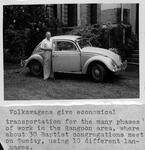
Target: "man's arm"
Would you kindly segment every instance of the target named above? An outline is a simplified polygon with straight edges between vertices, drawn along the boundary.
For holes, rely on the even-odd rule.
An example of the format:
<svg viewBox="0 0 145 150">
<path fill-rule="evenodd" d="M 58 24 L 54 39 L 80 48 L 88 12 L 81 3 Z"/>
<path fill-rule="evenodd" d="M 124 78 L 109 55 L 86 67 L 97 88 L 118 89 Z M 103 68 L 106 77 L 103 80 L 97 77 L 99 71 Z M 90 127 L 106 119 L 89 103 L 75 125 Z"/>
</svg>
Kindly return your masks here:
<svg viewBox="0 0 145 150">
<path fill-rule="evenodd" d="M 45 49 L 40 47 L 41 50 L 46 51 L 52 51 L 52 49 Z"/>
<path fill-rule="evenodd" d="M 52 46 L 49 46 L 48 42 L 47 44 L 45 40 L 43 40 L 40 46 L 40 49 L 44 51 L 51 51 L 52 50 Z"/>
</svg>

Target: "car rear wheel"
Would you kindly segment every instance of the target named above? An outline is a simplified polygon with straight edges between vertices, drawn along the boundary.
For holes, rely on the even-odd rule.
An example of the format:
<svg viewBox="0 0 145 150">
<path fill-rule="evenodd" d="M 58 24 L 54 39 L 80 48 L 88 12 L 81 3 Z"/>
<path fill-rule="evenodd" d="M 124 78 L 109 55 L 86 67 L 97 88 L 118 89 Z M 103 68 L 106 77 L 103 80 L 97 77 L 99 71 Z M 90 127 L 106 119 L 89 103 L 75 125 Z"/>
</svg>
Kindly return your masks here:
<svg viewBox="0 0 145 150">
<path fill-rule="evenodd" d="M 41 76 L 43 73 L 43 68 L 40 62 L 36 60 L 32 61 L 31 61 L 29 66 L 31 74 L 34 76 Z"/>
<path fill-rule="evenodd" d="M 97 82 L 101 82 L 105 81 L 106 77 L 107 71 L 105 67 L 106 66 L 102 66 L 104 65 L 98 63 L 94 63 L 92 66 L 90 72 L 91 70 L 91 75 L 93 79 Z"/>
</svg>

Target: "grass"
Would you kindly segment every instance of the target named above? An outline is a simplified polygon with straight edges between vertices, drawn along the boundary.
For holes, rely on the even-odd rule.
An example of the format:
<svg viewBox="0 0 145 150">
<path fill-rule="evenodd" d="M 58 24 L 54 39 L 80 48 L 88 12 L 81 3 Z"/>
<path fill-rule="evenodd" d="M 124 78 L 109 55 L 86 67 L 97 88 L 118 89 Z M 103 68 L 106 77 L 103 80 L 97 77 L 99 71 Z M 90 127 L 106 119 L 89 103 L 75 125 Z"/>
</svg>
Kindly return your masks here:
<svg viewBox="0 0 145 150">
<path fill-rule="evenodd" d="M 60 73 L 55 74 L 55 80 L 51 79 L 47 81 L 43 81 L 42 77 L 39 78 L 31 76 L 31 75 L 28 69 L 20 68 L 16 66 L 6 66 L 4 72 L 4 99 L 7 100 L 39 100 L 43 99 L 44 100 L 75 99 L 99 99 L 130 98 L 139 98 L 139 78 L 138 69 L 134 70 L 134 67 L 130 69 L 129 67 L 125 72 L 123 72 L 117 73 L 114 77 L 107 82 L 105 83 L 96 83 L 92 81 L 85 76 L 84 75 L 70 74 L 58 74 Z"/>
</svg>

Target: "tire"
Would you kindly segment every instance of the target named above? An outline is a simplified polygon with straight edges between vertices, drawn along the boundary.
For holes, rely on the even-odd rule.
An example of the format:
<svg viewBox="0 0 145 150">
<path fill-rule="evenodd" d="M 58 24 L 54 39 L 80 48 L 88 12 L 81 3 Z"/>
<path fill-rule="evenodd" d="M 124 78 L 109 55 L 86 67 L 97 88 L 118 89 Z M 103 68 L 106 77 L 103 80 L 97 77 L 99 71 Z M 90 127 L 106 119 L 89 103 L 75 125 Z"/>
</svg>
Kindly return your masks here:
<svg viewBox="0 0 145 150">
<path fill-rule="evenodd" d="M 43 73 L 43 68 L 40 62 L 36 60 L 32 60 L 34 61 L 31 61 L 29 66 L 30 70 L 30 71 L 32 75 L 37 77 L 42 75 Z"/>
<path fill-rule="evenodd" d="M 105 67 L 106 66 L 102 66 L 104 65 L 98 63 L 94 63 L 91 67 L 90 71 L 92 79 L 96 81 L 97 82 L 102 82 L 106 80 L 107 71 Z"/>
</svg>

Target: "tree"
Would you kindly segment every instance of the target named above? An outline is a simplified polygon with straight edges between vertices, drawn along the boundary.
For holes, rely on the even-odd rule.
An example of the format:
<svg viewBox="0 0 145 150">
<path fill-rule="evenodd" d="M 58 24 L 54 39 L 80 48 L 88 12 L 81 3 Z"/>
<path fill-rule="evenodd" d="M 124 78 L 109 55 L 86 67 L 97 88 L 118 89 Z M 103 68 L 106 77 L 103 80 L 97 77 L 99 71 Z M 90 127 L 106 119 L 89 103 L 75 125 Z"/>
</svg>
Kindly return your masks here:
<svg viewBox="0 0 145 150">
<path fill-rule="evenodd" d="M 35 47 L 45 36 L 45 32 L 49 30 L 51 32 L 52 29 L 52 34 L 56 34 L 57 32 L 58 22 L 55 18 L 51 18 L 51 22 L 46 9 L 46 5 L 8 5 L 4 7 L 3 11 L 4 9 L 3 16 L 4 14 L 3 25 L 3 29 L 4 45 L 4 49 L 9 49 L 9 53 L 8 58 L 9 56 L 18 57 L 24 57 L 25 55 L 29 56 L 32 52 Z"/>
</svg>

